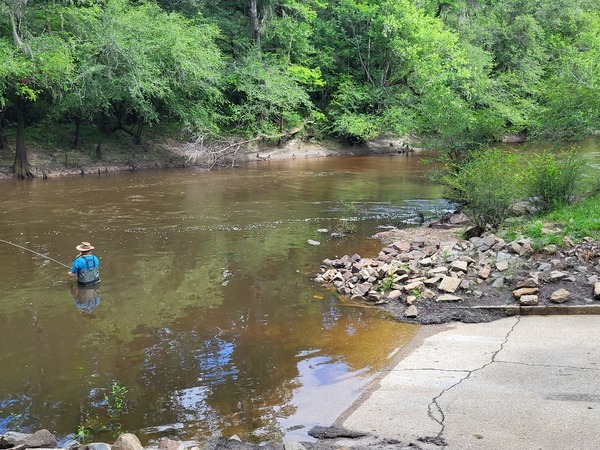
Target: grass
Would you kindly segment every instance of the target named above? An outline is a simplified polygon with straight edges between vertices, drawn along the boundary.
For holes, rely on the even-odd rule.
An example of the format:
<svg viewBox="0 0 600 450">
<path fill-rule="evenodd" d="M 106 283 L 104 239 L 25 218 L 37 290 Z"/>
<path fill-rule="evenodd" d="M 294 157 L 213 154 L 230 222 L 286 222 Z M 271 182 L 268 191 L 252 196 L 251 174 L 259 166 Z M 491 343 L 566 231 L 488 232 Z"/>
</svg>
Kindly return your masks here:
<svg viewBox="0 0 600 450">
<path fill-rule="evenodd" d="M 534 248 L 539 249 L 552 244 L 559 246 L 564 245 L 564 238 L 568 238 L 575 242 L 580 242 L 585 236 L 596 240 L 600 240 L 600 193 L 589 197 L 569 205 L 563 206 L 553 211 L 536 218 L 514 222 L 507 229 L 507 238 L 514 238 L 519 234 L 532 239 Z"/>
</svg>

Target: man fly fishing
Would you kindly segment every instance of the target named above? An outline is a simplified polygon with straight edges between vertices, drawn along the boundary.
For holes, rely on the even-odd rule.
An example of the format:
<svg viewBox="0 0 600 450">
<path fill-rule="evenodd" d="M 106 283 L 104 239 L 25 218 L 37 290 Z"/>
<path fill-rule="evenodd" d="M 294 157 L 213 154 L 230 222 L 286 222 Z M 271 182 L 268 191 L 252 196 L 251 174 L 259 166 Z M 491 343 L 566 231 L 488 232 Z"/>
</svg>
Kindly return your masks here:
<svg viewBox="0 0 600 450">
<path fill-rule="evenodd" d="M 76 277 L 78 285 L 83 286 L 90 286 L 100 282 L 99 271 L 99 261 L 97 257 L 90 252 L 95 248 L 88 242 L 83 242 L 75 248 L 80 252 L 73 262 L 72 269 L 67 273 L 71 277 Z"/>
</svg>

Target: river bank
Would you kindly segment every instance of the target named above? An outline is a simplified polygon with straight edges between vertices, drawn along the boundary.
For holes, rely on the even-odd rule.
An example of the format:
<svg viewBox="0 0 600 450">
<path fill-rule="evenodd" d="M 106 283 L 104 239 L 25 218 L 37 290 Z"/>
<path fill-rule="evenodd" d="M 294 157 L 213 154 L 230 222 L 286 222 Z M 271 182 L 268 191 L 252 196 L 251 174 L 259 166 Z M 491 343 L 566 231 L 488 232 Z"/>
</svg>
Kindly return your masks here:
<svg viewBox="0 0 600 450">
<path fill-rule="evenodd" d="M 391 154 L 405 153 L 414 151 L 406 139 L 392 138 L 382 138 L 354 145 L 335 140 L 322 141 L 315 139 L 294 138 L 281 143 L 254 141 L 238 144 L 230 144 L 208 149 L 196 142 L 180 142 L 172 140 L 158 141 L 150 141 L 138 146 L 118 144 L 103 146 L 97 154 L 97 147 L 78 149 L 66 149 L 35 147 L 28 149 L 28 158 L 34 177 L 47 178 L 70 176 L 100 175 L 112 172 L 166 169 L 171 168 L 193 168 L 204 170 L 236 166 L 247 162 L 284 160 L 288 159 L 362 155 Z M 8 180 L 13 178 L 11 169 L 15 156 L 6 148 L 0 154 L 0 179 Z"/>
<path fill-rule="evenodd" d="M 373 238 L 381 240 L 384 246 L 376 256 L 346 255 L 335 260 L 325 259 L 315 281 L 335 289 L 346 301 L 357 302 L 383 308 L 400 320 L 427 325 L 457 321 L 469 323 L 486 322 L 513 315 L 539 314 L 600 313 L 600 243 L 588 237 L 578 244 L 565 237 L 562 248 L 552 244 L 536 250 L 532 239 L 521 236 L 511 239 L 504 239 L 505 233 L 486 233 L 481 237 L 463 239 L 467 218 L 460 213 L 449 218 L 455 225 L 438 222 L 422 227 L 390 230 L 375 234 Z M 541 231 L 545 234 L 561 233 L 559 224 L 550 224 Z"/>
</svg>

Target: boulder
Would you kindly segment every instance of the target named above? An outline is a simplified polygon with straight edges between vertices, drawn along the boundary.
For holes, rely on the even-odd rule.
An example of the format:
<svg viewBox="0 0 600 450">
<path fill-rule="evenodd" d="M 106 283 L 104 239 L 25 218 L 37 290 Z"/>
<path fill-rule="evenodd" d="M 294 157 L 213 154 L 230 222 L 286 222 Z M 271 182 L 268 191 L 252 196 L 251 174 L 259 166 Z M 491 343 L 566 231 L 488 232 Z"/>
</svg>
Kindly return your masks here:
<svg viewBox="0 0 600 450">
<path fill-rule="evenodd" d="M 143 446 L 137 436 L 131 433 L 125 433 L 120 435 L 112 446 L 112 450 L 143 450 Z"/>
</svg>

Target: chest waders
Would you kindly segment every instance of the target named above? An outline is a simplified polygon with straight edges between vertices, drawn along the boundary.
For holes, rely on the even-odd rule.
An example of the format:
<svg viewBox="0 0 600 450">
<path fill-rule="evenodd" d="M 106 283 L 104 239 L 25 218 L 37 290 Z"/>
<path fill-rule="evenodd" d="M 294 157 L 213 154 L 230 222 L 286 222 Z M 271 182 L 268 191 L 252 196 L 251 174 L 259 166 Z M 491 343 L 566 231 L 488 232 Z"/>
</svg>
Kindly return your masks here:
<svg viewBox="0 0 600 450">
<path fill-rule="evenodd" d="M 89 285 L 94 284 L 100 282 L 99 273 L 99 268 L 95 265 L 94 256 L 90 255 L 80 257 L 84 259 L 87 268 L 78 271 L 77 276 L 77 280 L 79 285 Z"/>
</svg>

